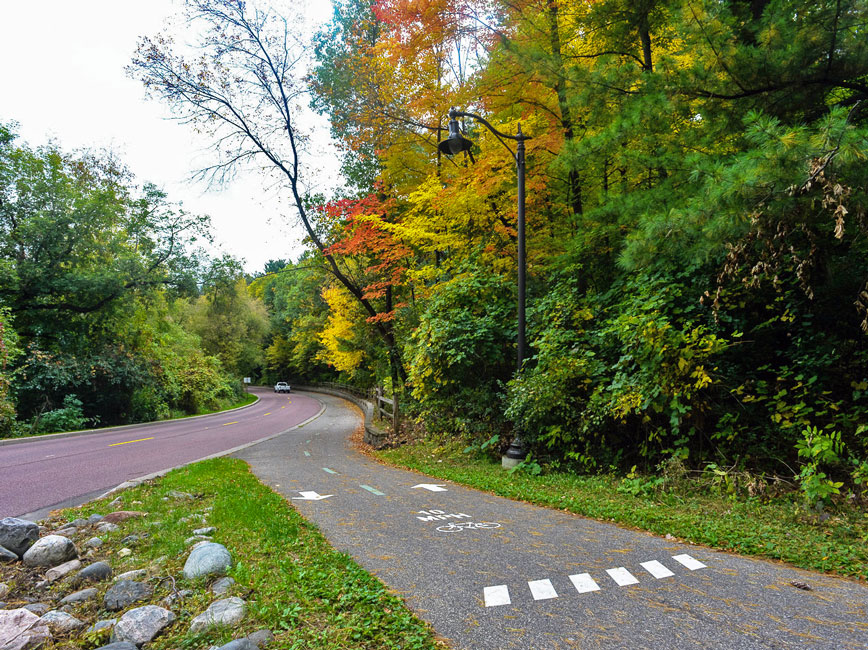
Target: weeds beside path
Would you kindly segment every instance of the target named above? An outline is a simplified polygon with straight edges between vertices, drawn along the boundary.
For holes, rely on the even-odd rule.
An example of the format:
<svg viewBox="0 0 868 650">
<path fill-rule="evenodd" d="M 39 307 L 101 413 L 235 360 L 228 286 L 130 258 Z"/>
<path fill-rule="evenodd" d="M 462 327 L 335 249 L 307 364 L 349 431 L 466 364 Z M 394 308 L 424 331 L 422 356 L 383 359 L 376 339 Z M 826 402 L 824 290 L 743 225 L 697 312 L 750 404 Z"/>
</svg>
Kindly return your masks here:
<svg viewBox="0 0 868 650">
<path fill-rule="evenodd" d="M 799 567 L 868 580 L 868 513 L 856 509 L 820 515 L 806 510 L 804 505 L 791 495 L 769 498 L 733 498 L 712 493 L 687 479 L 670 489 L 658 489 L 636 494 L 621 490 L 622 480 L 613 476 L 582 476 L 566 473 L 546 473 L 538 475 L 504 470 L 499 463 L 488 458 L 462 453 L 463 446 L 421 442 L 374 453 L 381 460 L 502 496 L 644 530 L 660 535 L 669 535 L 690 542 L 746 555 L 785 561 Z"/>
</svg>

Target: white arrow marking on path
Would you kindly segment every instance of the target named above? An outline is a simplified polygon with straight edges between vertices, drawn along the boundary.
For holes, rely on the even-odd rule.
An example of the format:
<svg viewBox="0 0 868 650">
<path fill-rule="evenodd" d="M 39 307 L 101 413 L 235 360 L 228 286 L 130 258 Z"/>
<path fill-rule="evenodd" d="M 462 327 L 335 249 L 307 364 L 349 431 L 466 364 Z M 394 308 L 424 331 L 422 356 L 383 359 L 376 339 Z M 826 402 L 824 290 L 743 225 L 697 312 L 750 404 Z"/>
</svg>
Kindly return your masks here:
<svg viewBox="0 0 868 650">
<path fill-rule="evenodd" d="M 312 491 L 300 491 L 301 497 L 293 497 L 292 500 L 320 500 L 328 498 L 335 495 L 320 495 L 316 492 Z"/>
<path fill-rule="evenodd" d="M 419 488 L 423 488 L 433 492 L 448 491 L 446 488 L 441 485 L 435 484 L 420 484 L 412 487 L 411 489 Z"/>
</svg>

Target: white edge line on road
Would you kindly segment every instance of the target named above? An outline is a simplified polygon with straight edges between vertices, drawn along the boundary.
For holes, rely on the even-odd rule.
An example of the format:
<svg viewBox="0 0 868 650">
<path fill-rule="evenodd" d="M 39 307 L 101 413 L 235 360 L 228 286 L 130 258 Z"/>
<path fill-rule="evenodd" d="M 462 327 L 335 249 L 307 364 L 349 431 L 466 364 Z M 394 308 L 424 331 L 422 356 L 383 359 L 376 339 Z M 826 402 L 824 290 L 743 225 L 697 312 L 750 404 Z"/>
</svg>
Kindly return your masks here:
<svg viewBox="0 0 868 650">
<path fill-rule="evenodd" d="M 615 581 L 618 586 L 626 586 L 639 583 L 639 582 L 625 567 L 620 567 L 616 568 L 608 569 L 606 571 L 614 582 Z"/>
<path fill-rule="evenodd" d="M 659 561 L 653 560 L 654 561 L 643 562 L 639 564 L 656 579 L 660 579 L 676 575 L 674 573 Z"/>
<path fill-rule="evenodd" d="M 511 604 L 508 588 L 506 585 L 497 585 L 499 586 L 484 587 L 484 598 L 485 606 L 488 607 L 507 605 Z"/>
<path fill-rule="evenodd" d="M 589 573 L 581 573 L 583 574 L 570 575 L 569 577 L 576 589 L 580 593 L 587 593 L 601 590 L 599 586 Z"/>
<path fill-rule="evenodd" d="M 321 408 L 319 412 L 306 420 L 283 431 L 271 435 L 255 441 L 185 463 L 130 480 L 120 484 L 92 500 L 97 500 L 110 495 L 117 491 L 138 485 L 143 482 L 149 480 L 162 476 L 171 471 L 199 462 L 229 455 L 285 434 L 305 425 L 315 420 L 322 415 L 326 408 L 325 404 L 316 398 L 311 397 L 321 404 Z"/>
<path fill-rule="evenodd" d="M 687 554 L 680 554 L 682 555 L 672 556 L 672 558 L 687 568 L 692 571 L 704 568 L 707 568 L 706 565 Z"/>
</svg>

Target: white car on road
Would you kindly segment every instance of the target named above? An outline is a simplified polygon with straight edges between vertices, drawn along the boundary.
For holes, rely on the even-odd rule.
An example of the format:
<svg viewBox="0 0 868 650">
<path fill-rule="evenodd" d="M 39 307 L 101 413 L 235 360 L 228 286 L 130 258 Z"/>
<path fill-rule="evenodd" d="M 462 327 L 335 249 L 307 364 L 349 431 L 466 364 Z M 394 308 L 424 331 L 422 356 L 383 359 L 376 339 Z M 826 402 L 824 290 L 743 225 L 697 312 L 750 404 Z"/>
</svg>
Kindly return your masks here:
<svg viewBox="0 0 868 650">
<path fill-rule="evenodd" d="M 274 387 L 274 392 L 277 393 L 285 392 L 286 393 L 290 393 L 291 389 L 290 385 L 285 382 L 277 382 Z"/>
</svg>

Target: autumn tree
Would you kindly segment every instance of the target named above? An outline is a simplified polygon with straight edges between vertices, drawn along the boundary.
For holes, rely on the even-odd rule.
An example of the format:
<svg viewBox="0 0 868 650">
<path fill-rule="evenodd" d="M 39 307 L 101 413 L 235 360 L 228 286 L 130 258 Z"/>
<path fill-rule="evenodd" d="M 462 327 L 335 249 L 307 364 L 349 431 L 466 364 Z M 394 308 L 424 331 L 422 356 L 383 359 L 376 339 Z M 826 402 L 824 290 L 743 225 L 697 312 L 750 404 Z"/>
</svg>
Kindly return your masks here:
<svg viewBox="0 0 868 650">
<path fill-rule="evenodd" d="M 140 79 L 151 94 L 166 101 L 180 121 L 193 125 L 211 138 L 215 161 L 201 170 L 200 175 L 214 181 L 225 181 L 241 166 L 259 164 L 261 169 L 284 185 L 310 241 L 323 256 L 331 273 L 360 304 L 367 317 L 374 318 L 380 313 L 379 304 L 364 296 L 364 288 L 354 283 L 327 248 L 306 207 L 305 164 L 307 137 L 303 127 L 308 89 L 306 45 L 293 28 L 294 23 L 303 19 L 298 13 L 281 15 L 272 10 L 238 0 L 189 0 L 186 4 L 186 18 L 199 28 L 197 48 L 187 56 L 167 34 L 142 39 L 129 71 Z M 396 367 L 402 365 L 392 326 L 386 321 L 378 321 L 374 327 L 390 351 L 390 358 Z"/>
</svg>

